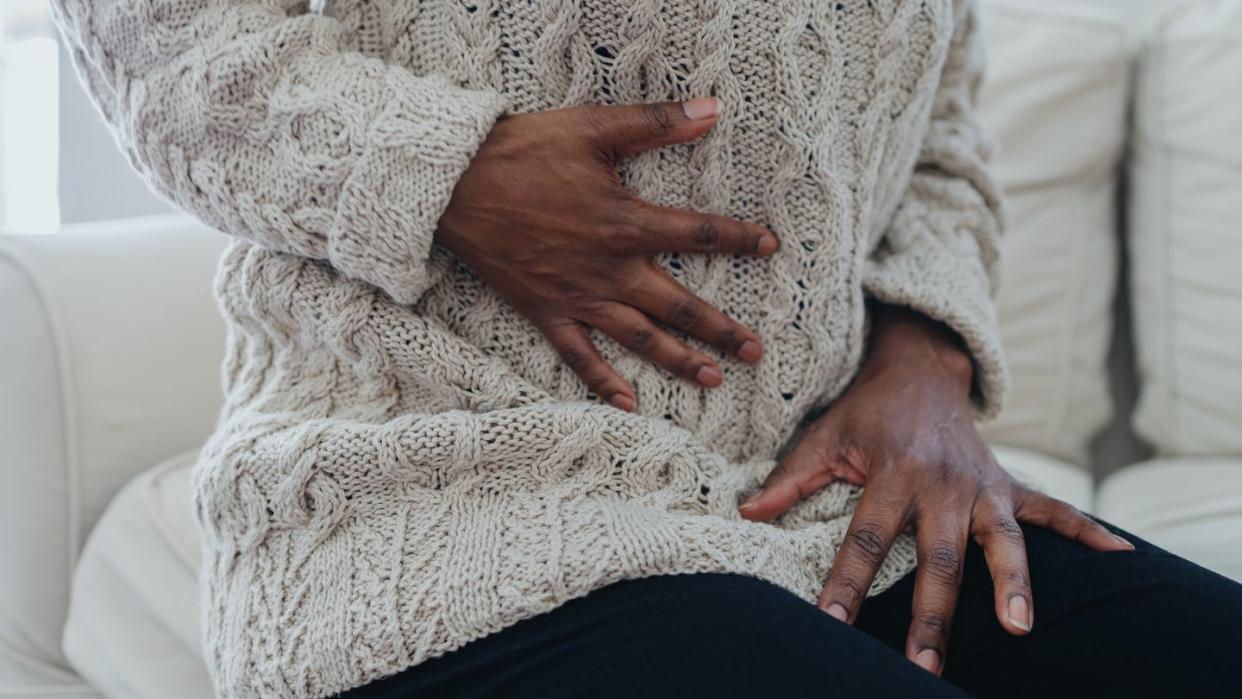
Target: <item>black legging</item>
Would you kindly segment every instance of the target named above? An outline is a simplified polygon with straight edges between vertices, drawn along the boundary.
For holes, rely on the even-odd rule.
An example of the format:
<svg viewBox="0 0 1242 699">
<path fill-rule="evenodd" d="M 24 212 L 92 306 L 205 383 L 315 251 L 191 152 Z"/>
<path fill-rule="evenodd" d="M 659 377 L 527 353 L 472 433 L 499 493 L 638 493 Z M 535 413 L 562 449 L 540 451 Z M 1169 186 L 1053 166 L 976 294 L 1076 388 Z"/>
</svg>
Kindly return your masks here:
<svg viewBox="0 0 1242 699">
<path fill-rule="evenodd" d="M 708 574 L 656 577 L 615 584 L 403 672 L 342 695 L 351 699 L 413 697 L 741 697 L 752 699 L 799 697 L 963 697 L 967 693 L 983 697 L 1242 697 L 1242 586 L 1116 529 L 1138 547 L 1134 552 L 1097 553 L 1040 528 L 1025 526 L 1034 598 L 1035 624 L 1029 637 L 1011 637 L 995 618 L 992 586 L 981 549 L 970 544 L 943 680 L 925 672 L 903 657 L 913 590 L 914 574 L 864 604 L 856 627 L 846 626 L 779 587 L 745 576 Z"/>
</svg>

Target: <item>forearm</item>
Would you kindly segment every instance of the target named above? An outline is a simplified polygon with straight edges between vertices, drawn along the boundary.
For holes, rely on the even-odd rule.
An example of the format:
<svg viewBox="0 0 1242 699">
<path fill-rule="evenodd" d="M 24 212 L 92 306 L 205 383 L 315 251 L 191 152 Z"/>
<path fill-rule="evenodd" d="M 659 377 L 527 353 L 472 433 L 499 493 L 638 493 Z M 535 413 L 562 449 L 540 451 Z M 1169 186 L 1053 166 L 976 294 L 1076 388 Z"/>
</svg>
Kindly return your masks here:
<svg viewBox="0 0 1242 699">
<path fill-rule="evenodd" d="M 973 107 L 983 71 L 974 0 L 955 0 L 955 34 L 944 67 L 929 126 L 908 190 L 886 233 L 866 262 L 863 282 L 864 292 L 873 301 L 909 308 L 941 322 L 959 336 L 971 359 L 971 395 L 978 418 L 991 418 L 1000 412 L 1009 382 L 993 299 L 1000 277 L 1000 242 L 1004 218 L 999 185 L 988 166 L 991 149 Z"/>
<path fill-rule="evenodd" d="M 430 259 L 434 229 L 455 184 L 507 102 L 496 92 L 463 88 L 438 75 L 421 75 L 353 49 L 358 42 L 351 28 L 335 19 L 309 14 L 305 4 L 278 0 L 183 0 L 167 22 L 149 3 L 124 0 L 53 0 L 51 7 L 81 76 L 132 163 L 157 192 L 215 228 L 279 252 L 326 261 L 345 276 L 371 283 L 402 303 L 415 303 L 434 278 Z"/>
</svg>

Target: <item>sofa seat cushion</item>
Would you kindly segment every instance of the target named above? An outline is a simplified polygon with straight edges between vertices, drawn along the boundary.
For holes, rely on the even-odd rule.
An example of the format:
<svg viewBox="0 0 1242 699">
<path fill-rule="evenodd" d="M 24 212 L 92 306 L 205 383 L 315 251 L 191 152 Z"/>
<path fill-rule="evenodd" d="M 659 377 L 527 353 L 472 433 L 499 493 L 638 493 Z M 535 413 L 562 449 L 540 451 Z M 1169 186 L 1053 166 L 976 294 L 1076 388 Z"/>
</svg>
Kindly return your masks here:
<svg viewBox="0 0 1242 699">
<path fill-rule="evenodd" d="M 0 699 L 104 699 L 101 695 L 71 670 L 49 666 L 27 657 L 19 656 L 8 648 L 0 650 Z"/>
<path fill-rule="evenodd" d="M 1182 457 L 1155 460 L 1125 469 L 1109 477 L 1100 486 L 1097 501 L 1097 515 L 1159 546 L 1236 580 L 1242 581 L 1242 458 Z"/>
<path fill-rule="evenodd" d="M 80 675 L 109 697 L 208 699 L 214 695 L 200 645 L 198 578 L 201 549 L 190 497 L 190 472 L 197 455 L 195 451 L 171 459 L 131 480 L 111 502 L 86 544 L 74 575 L 63 643 L 64 653 Z"/>
</svg>

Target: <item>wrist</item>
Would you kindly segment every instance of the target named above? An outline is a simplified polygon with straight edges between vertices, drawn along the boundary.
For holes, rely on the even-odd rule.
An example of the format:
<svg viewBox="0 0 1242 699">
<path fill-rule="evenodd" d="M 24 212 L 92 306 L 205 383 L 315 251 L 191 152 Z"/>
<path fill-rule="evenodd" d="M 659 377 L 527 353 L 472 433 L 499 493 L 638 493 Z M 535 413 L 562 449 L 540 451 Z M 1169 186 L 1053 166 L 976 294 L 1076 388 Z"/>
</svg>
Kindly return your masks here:
<svg viewBox="0 0 1242 699">
<path fill-rule="evenodd" d="M 519 150 L 526 144 L 514 134 L 521 134 L 525 124 L 522 114 L 502 114 L 496 118 L 454 186 L 449 200 L 437 223 L 432 242 L 461 258 L 475 256 L 492 242 L 495 227 L 490 219 L 505 217 L 509 212 L 504 210 L 494 211 L 489 209 L 500 203 L 498 195 L 505 177 L 514 178 L 507 168 L 512 164 L 531 160 L 531 156 Z M 483 209 L 478 205 L 482 202 L 489 208 Z"/>
<path fill-rule="evenodd" d="M 868 307 L 872 315 L 870 345 L 863 371 L 868 372 L 899 368 L 905 371 L 915 371 L 957 385 L 969 397 L 974 375 L 973 359 L 959 335 L 946 325 L 912 309 L 874 302 Z"/>
</svg>

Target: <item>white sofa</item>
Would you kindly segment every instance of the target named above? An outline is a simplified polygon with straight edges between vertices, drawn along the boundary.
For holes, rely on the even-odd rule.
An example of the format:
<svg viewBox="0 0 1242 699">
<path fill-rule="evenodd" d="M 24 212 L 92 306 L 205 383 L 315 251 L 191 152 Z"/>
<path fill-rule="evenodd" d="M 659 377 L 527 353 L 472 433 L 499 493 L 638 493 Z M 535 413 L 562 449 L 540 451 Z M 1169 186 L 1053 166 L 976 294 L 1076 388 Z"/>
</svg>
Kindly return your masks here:
<svg viewBox="0 0 1242 699">
<path fill-rule="evenodd" d="M 1010 407 L 986 432 L 1005 464 L 1023 479 L 1222 573 L 1242 580 L 1242 195 L 1242 98 L 1235 90 L 1242 72 L 1242 0 L 1188 0 L 1134 32 L 1127 17 L 1106 5 L 1048 0 L 984 0 L 984 16 L 992 69 L 982 93 L 983 114 L 999 141 L 998 170 L 1011 195 L 1005 284 L 999 303 L 1015 379 Z M 200 553 L 188 496 L 188 469 L 219 408 L 218 369 L 225 334 L 209 294 L 215 258 L 225 237 L 182 217 L 165 217 L 76 227 L 54 236 L 0 236 L 0 506 L 0 697 L 208 697 L 212 689 L 200 653 L 196 583 Z M 1125 258 L 1131 258 L 1129 281 L 1118 282 Z"/>
</svg>

